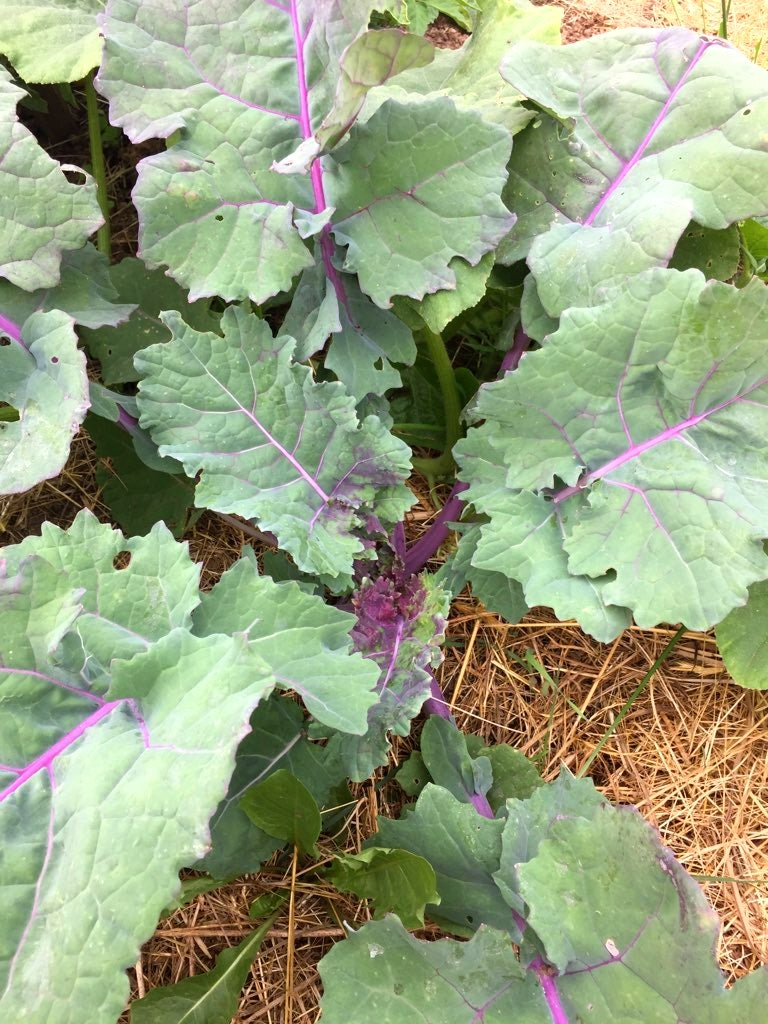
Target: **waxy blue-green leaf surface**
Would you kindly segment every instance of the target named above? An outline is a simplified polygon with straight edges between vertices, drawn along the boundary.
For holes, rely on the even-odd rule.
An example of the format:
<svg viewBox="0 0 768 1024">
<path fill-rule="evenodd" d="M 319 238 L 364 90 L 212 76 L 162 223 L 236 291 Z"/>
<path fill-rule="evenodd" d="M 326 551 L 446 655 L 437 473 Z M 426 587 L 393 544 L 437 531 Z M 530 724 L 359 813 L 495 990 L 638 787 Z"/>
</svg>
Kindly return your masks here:
<svg viewBox="0 0 768 1024">
<path fill-rule="evenodd" d="M 525 41 L 508 52 L 501 69 L 505 80 L 544 109 L 537 121 L 517 140 L 504 197 L 519 219 L 498 252 L 509 263 L 528 254 L 545 310 L 555 316 L 570 306 L 597 302 L 632 273 L 668 263 L 686 226 L 692 219 L 705 228 L 722 229 L 739 220 L 768 212 L 768 156 L 763 131 L 768 113 L 768 71 L 759 68 L 721 39 L 704 37 L 684 29 L 625 29 L 554 49 Z"/>
<path fill-rule="evenodd" d="M 522 97 L 506 87 L 499 71 L 501 61 L 511 45 L 527 39 L 552 45 L 559 45 L 562 11 L 556 6 L 537 6 L 526 0 L 483 0 L 475 19 L 471 34 L 458 49 L 439 49 L 431 63 L 424 67 L 410 69 L 399 74 L 386 84 L 372 90 L 364 105 L 362 118 L 368 118 L 387 97 L 403 99 L 413 95 L 434 97 L 442 95 L 451 97 L 459 106 L 480 111 L 485 119 L 502 124 L 513 134 L 521 130 L 533 117 L 532 111 L 521 103 Z"/>
<path fill-rule="evenodd" d="M 97 18 L 104 8 L 104 0 L 4 0 L 0 25 L 0 54 L 7 56 L 22 79 L 31 83 L 59 83 L 79 81 L 100 62 L 102 45 Z"/>
<path fill-rule="evenodd" d="M 647 1024 L 726 1024 L 738 1020 L 763 1020 L 768 990 L 768 969 L 758 970 L 726 990 L 714 955 L 718 921 L 699 887 L 661 843 L 655 830 L 632 809 L 611 807 L 587 780 L 575 780 L 565 770 L 554 784 L 537 788 L 528 799 L 508 801 L 501 851 L 493 851 L 496 908 L 511 919 L 500 926 L 523 935 L 518 959 L 512 949 L 508 933 L 492 930 L 485 922 L 469 943 L 419 941 L 409 936 L 395 917 L 365 925 L 333 949 L 321 963 L 324 1020 L 337 1024 L 354 1017 L 353 1001 L 365 1000 L 367 1011 L 386 1024 L 508 1022 L 516 1024 L 615 1024 L 619 1021 Z M 466 870 L 465 852 L 472 835 L 499 823 L 478 817 L 449 817 L 445 835 L 438 838 L 432 821 L 424 812 L 437 787 L 428 787 L 402 822 L 385 822 L 387 844 L 400 835 L 411 850 L 419 827 L 436 843 L 425 855 L 436 867 L 437 887 L 444 899 L 437 912 L 445 915 L 446 864 L 453 860 L 455 873 Z M 480 890 L 465 887 L 462 909 L 469 922 L 487 921 L 487 907 Z M 455 799 L 443 791 L 446 807 Z"/>
<path fill-rule="evenodd" d="M 275 685 L 267 666 L 240 636 L 193 637 L 189 631 L 189 612 L 198 599 L 197 568 L 161 526 L 148 538 L 128 540 L 83 512 L 70 532 L 48 527 L 42 536 L 3 550 L 5 568 L 0 590 L 4 628 L 0 646 L 0 666 L 7 728 L 2 731 L 0 824 L 4 854 L 2 878 L 4 914 L 0 932 L 0 1014 L 3 1020 L 41 1024 L 113 1024 L 129 994 L 124 969 L 134 962 L 140 945 L 152 933 L 159 913 L 178 888 L 178 870 L 204 853 L 209 841 L 207 821 L 225 792 L 234 763 L 234 752 L 254 705 Z M 130 562 L 121 569 L 112 564 L 123 551 Z"/>
<path fill-rule="evenodd" d="M 405 103 L 390 99 L 352 133 L 348 142 L 336 152 L 327 174 L 329 193 L 336 208 L 332 224 L 335 240 L 348 247 L 342 269 L 357 272 L 362 290 L 379 306 L 388 307 L 394 294 L 420 299 L 427 293 L 456 286 L 456 274 L 450 263 L 458 255 L 473 266 L 499 242 L 514 220 L 500 198 L 512 143 L 507 130 L 482 121 L 474 112 L 462 110 L 448 96 Z"/>
<path fill-rule="evenodd" d="M 314 383 L 310 368 L 292 363 L 293 339 L 282 336 L 274 340 L 266 323 L 238 308 L 228 308 L 222 319 L 223 336 L 191 330 L 176 313 L 166 313 L 163 320 L 173 333 L 173 341 L 145 349 L 135 359 L 142 378 L 139 395 L 140 423 L 149 430 L 162 455 L 179 459 L 190 477 L 202 471 L 196 492 L 196 504 L 256 520 L 262 528 L 272 531 L 301 568 L 340 582 L 350 575 L 353 559 L 363 555 L 362 539 L 370 516 L 379 516 L 385 524 L 397 522 L 412 500 L 402 482 L 409 473 L 409 448 L 389 434 L 374 416 L 358 422 L 354 403 L 339 383 Z"/>
<path fill-rule="evenodd" d="M 96 197 L 96 188 L 89 176 L 79 169 L 60 164 L 47 155 L 26 127 L 17 119 L 16 106 L 25 92 L 11 82 L 9 72 L 0 65 L 0 277 L 27 291 L 55 286 L 60 280 L 60 262 L 64 252 L 80 248 L 103 221 Z M 76 172 L 79 183 L 73 184 L 65 176 L 64 169 Z"/>
<path fill-rule="evenodd" d="M 365 734 L 367 727 L 367 714 L 378 698 L 373 691 L 379 677 L 379 666 L 354 651 L 352 633 L 355 623 L 353 616 L 325 603 L 318 595 L 303 591 L 297 582 L 274 582 L 271 577 L 259 574 L 255 556 L 249 552 L 224 574 L 213 589 L 204 595 L 193 616 L 195 634 L 202 636 L 217 633 L 241 633 L 252 647 L 271 667 L 277 681 L 284 688 L 298 693 L 317 720 L 343 732 Z"/>
<path fill-rule="evenodd" d="M 149 266 L 162 265 L 196 297 L 213 295 L 262 302 L 290 288 L 302 272 L 288 321 L 305 359 L 334 337 L 326 362 L 358 400 L 400 385 L 396 363 L 412 363 L 416 350 L 409 330 L 383 310 L 398 292 L 420 299 L 427 293 L 456 287 L 465 261 L 474 267 L 511 227 L 514 219 L 500 200 L 510 148 L 509 133 L 443 97 L 386 103 L 337 150 L 313 160 L 320 148 L 338 140 L 357 112 L 362 90 L 432 56 L 428 43 L 390 30 L 367 31 L 372 3 L 298 0 L 276 6 L 264 0 L 178 1 L 174 0 L 112 0 L 105 19 L 106 49 L 98 86 L 110 100 L 111 117 L 135 141 L 179 132 L 169 150 L 141 161 L 134 197 L 140 218 L 140 253 Z"/>
<path fill-rule="evenodd" d="M 463 477 L 471 484 L 467 497 L 489 518 L 472 561 L 479 567 L 504 573 L 521 582 L 528 605 L 550 604 L 562 619 L 573 616 L 599 639 L 608 640 L 626 624 L 629 608 L 640 626 L 682 621 L 691 628 L 707 629 L 744 601 L 748 585 L 768 575 L 762 541 L 768 534 L 768 417 L 767 296 L 761 281 L 740 290 L 718 282 L 706 283 L 698 271 L 655 270 L 627 281 L 623 293 L 598 307 L 568 310 L 542 350 L 524 356 L 517 371 L 482 389 L 472 416 L 485 422 L 455 448 Z"/>
<path fill-rule="evenodd" d="M 85 355 L 79 350 L 71 316 L 57 310 L 33 313 L 19 325 L 0 315 L 0 400 L 18 412 L 18 418 L 0 422 L 0 494 L 22 493 L 41 481 L 56 476 L 62 469 L 69 455 L 70 444 L 82 423 L 90 404 Z"/>
<path fill-rule="evenodd" d="M 60 269 L 61 281 L 54 287 L 26 291 L 0 279 L 0 314 L 21 324 L 35 311 L 61 310 L 69 315 L 75 323 L 87 328 L 113 327 L 126 321 L 137 306 L 134 301 L 116 302 L 119 294 L 110 278 L 110 267 L 106 257 L 88 242 L 82 248 L 65 252 L 62 257 Z"/>
<path fill-rule="evenodd" d="M 435 869 L 437 891 L 441 898 L 439 908 L 427 909 L 428 916 L 435 917 L 450 930 L 462 935 L 469 934 L 483 922 L 498 928 L 506 928 L 519 937 L 509 908 L 500 897 L 493 875 L 499 866 L 504 820 L 481 817 L 472 805 L 461 801 L 445 789 L 430 783 L 422 791 L 416 804 L 398 821 L 378 817 L 379 830 L 366 845 L 393 849 L 402 848 L 426 859 Z"/>
</svg>

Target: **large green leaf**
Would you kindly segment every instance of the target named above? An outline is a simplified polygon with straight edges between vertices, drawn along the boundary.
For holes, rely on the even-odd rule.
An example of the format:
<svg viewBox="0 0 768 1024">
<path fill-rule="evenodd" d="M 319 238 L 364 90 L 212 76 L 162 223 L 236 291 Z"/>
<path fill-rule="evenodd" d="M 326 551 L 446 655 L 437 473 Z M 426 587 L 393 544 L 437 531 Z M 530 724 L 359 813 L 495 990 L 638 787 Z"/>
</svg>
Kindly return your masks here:
<svg viewBox="0 0 768 1024">
<path fill-rule="evenodd" d="M 28 291 L 58 284 L 60 276 L 59 267 L 63 253 L 68 250 L 79 249 L 103 221 L 96 196 L 96 188 L 90 177 L 78 168 L 65 167 L 49 157 L 26 128 L 16 118 L 16 105 L 25 92 L 11 82 L 9 73 L 0 65 L 0 277 Z M 65 176 L 64 169 L 77 172 L 83 183 L 73 185 Z"/>
<path fill-rule="evenodd" d="M 504 573 L 521 582 L 529 605 L 550 604 L 561 618 L 573 616 L 599 639 L 608 640 L 627 624 L 627 608 L 640 626 L 680 621 L 695 629 L 709 628 L 746 599 L 747 585 L 768 576 L 762 541 L 768 534 L 768 477 L 766 399 L 768 384 L 767 293 L 759 280 L 740 290 L 718 282 L 705 283 L 700 273 L 658 269 L 629 280 L 622 294 L 595 308 L 568 310 L 542 350 L 524 356 L 517 371 L 482 389 L 473 415 L 485 422 L 456 447 L 463 478 L 472 484 L 467 496 L 489 519 L 472 560 L 478 567 Z"/>
<path fill-rule="evenodd" d="M 388 306 L 393 295 L 406 295 L 419 299 L 427 293 L 456 286 L 456 276 L 450 262 L 458 255 L 474 266 L 502 237 L 513 219 L 499 197 L 504 182 L 511 145 L 508 131 L 482 121 L 475 113 L 460 109 L 447 96 L 404 103 L 390 99 L 351 134 L 349 142 L 337 152 L 327 174 L 329 194 L 336 208 L 332 228 L 335 239 L 348 247 L 342 269 L 357 272 L 362 290 L 380 306 Z"/>
<path fill-rule="evenodd" d="M 573 1022 L 659 1024 L 728 1024 L 735 1020 L 763 1021 L 768 993 L 768 970 L 760 970 L 726 990 L 714 957 L 717 920 L 698 886 L 661 844 L 655 830 L 630 808 L 612 808 L 587 780 L 575 780 L 565 770 L 554 784 L 536 788 L 528 799 L 508 801 L 501 851 L 493 851 L 496 906 L 504 933 L 483 925 L 469 943 L 416 941 L 393 918 L 365 925 L 327 954 L 320 967 L 324 983 L 323 1018 L 332 1024 L 354 1018 L 352 995 L 382 1022 L 472 1023 L 481 1020 L 520 1024 L 569 1024 Z M 477 817 L 445 815 L 445 823 L 422 813 L 425 798 L 434 800 L 434 787 L 427 787 L 416 808 L 399 823 L 387 822 L 388 842 L 397 836 L 421 843 L 435 868 L 440 895 L 452 862 L 454 875 L 466 870 L 466 848 L 477 832 L 495 823 Z M 468 920 L 487 920 L 487 898 L 482 890 L 466 888 L 462 908 Z M 444 790 L 440 809 L 461 806 Z M 520 941 L 519 959 L 512 951 L 508 931 Z M 438 912 L 445 913 L 445 895 Z"/>
<path fill-rule="evenodd" d="M 467 263 L 478 264 L 514 222 L 500 199 L 510 144 L 508 131 L 484 122 L 476 111 L 456 110 L 448 96 L 385 104 L 337 150 L 317 156 L 323 148 L 344 139 L 367 89 L 406 67 L 422 65 L 432 55 L 428 43 L 393 30 L 367 31 L 372 2 L 292 0 L 285 8 L 268 2 L 145 0 L 115 0 L 107 8 L 105 59 L 98 83 L 110 100 L 112 118 L 136 141 L 179 131 L 168 151 L 142 161 L 134 194 L 139 215 L 141 255 L 150 266 L 166 264 L 172 276 L 190 289 L 192 299 L 210 295 L 261 302 L 289 289 L 303 271 L 288 322 L 304 358 L 323 347 L 330 334 L 335 336 L 328 363 L 358 399 L 400 384 L 393 362 L 412 362 L 416 351 L 410 333 L 396 318 L 383 312 L 398 289 L 418 298 L 439 288 L 453 288 Z"/>
<path fill-rule="evenodd" d="M 279 685 L 300 695 L 311 713 L 321 722 L 336 729 L 361 735 L 366 732 L 368 711 L 378 700 L 373 690 L 380 674 L 377 665 L 353 651 L 351 632 L 355 623 L 353 616 L 325 603 L 318 595 L 304 591 L 296 581 L 275 582 L 269 576 L 259 575 L 258 562 L 248 548 L 244 557 L 225 573 L 211 591 L 203 595 L 200 606 L 193 615 L 195 633 L 202 636 L 217 633 L 242 633 L 256 652 L 270 665 Z"/>
<path fill-rule="evenodd" d="M 390 435 L 372 415 L 359 424 L 354 402 L 337 383 L 315 384 L 309 368 L 291 363 L 294 340 L 283 336 L 274 341 L 266 323 L 238 308 L 228 308 L 222 319 L 223 336 L 191 330 L 175 312 L 162 317 L 174 336 L 171 342 L 152 346 L 135 357 L 142 378 L 139 395 L 140 423 L 150 431 L 162 454 L 179 459 L 190 476 L 203 472 L 195 494 L 197 505 L 256 519 L 264 529 L 273 530 L 301 568 L 342 584 L 351 572 L 352 560 L 363 555 L 362 535 L 371 514 L 390 524 L 400 519 L 411 498 L 402 482 L 409 473 L 409 448 Z"/>
<path fill-rule="evenodd" d="M 517 141 L 505 197 L 519 219 L 500 251 L 502 260 L 512 262 L 528 253 L 545 311 L 556 316 L 567 307 L 600 300 L 632 273 L 668 263 L 689 220 L 710 229 L 722 229 L 739 220 L 768 212 L 768 155 L 764 142 L 764 126 L 768 112 L 768 74 L 720 39 L 703 37 L 683 29 L 629 29 L 602 35 L 555 50 L 525 41 L 508 52 L 501 71 L 508 82 L 543 108 L 539 118 Z"/>
<path fill-rule="evenodd" d="M 0 314 L 0 401 L 19 414 L 16 418 L 0 420 L 0 494 L 23 493 L 39 482 L 58 475 L 67 460 L 72 439 L 82 423 L 90 403 L 85 357 L 78 347 L 71 317 L 57 310 L 47 312 L 35 312 L 19 326 Z"/>
<path fill-rule="evenodd" d="M 97 18 L 104 8 L 104 0 L 4 0 L 0 25 L 0 52 L 6 55 L 24 80 L 31 83 L 57 83 L 78 81 L 100 62 L 102 45 Z"/>
<path fill-rule="evenodd" d="M 6 574 L 0 584 L 3 625 L 0 672 L 7 722 L 1 740 L 0 831 L 4 853 L 3 922 L 0 928 L 0 1013 L 4 1020 L 111 1024 L 123 1008 L 129 990 L 123 969 L 135 960 L 140 944 L 153 932 L 158 914 L 178 888 L 178 869 L 203 854 L 209 842 L 207 821 L 225 792 L 249 713 L 275 685 L 268 668 L 243 638 L 220 635 L 198 638 L 189 634 L 189 611 L 198 600 L 197 571 L 182 548 L 159 526 L 149 538 L 128 540 L 83 512 L 71 532 L 48 528 L 43 536 L 3 550 Z M 131 560 L 123 569 L 115 558 L 122 553 Z"/>
<path fill-rule="evenodd" d="M 407 933 L 395 916 L 367 924 L 336 945 L 322 960 L 320 968 L 324 988 L 323 1017 L 326 1024 L 348 1024 L 358 1018 L 361 1003 L 372 1020 L 386 1024 L 552 1024 L 543 998 L 532 974 L 528 974 L 516 959 L 507 935 L 485 928 L 465 944 L 447 938 L 434 942 L 420 942 Z"/>
</svg>

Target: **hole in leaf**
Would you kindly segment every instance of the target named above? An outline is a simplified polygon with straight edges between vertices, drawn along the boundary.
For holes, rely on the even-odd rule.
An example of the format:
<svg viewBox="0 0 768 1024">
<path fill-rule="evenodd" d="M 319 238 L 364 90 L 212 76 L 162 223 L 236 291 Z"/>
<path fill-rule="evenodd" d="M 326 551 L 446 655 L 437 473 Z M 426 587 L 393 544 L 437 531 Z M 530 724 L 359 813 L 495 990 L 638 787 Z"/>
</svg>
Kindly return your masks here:
<svg viewBox="0 0 768 1024">
<path fill-rule="evenodd" d="M 120 551 L 114 558 L 112 563 L 115 570 L 119 571 L 128 567 L 131 562 L 131 553 L 128 551 Z"/>
<path fill-rule="evenodd" d="M 469 924 L 473 924 L 474 920 L 473 916 L 471 915 L 467 915 L 466 919 Z"/>
<path fill-rule="evenodd" d="M 74 185 L 85 185 L 87 181 L 87 176 L 83 170 L 73 165 L 62 165 L 62 170 L 67 181 Z"/>
<path fill-rule="evenodd" d="M 7 347 L 11 345 L 11 339 L 6 335 L 0 335 L 0 347 Z"/>
<path fill-rule="evenodd" d="M 224 218 L 223 219 L 223 215 L 219 214 L 218 214 L 216 215 L 215 216 L 215 221 L 220 222 L 222 222 Z"/>
<path fill-rule="evenodd" d="M 4 402 L 0 402 L 0 429 L 2 429 L 6 423 L 16 422 L 21 418 L 18 410 Z"/>
</svg>

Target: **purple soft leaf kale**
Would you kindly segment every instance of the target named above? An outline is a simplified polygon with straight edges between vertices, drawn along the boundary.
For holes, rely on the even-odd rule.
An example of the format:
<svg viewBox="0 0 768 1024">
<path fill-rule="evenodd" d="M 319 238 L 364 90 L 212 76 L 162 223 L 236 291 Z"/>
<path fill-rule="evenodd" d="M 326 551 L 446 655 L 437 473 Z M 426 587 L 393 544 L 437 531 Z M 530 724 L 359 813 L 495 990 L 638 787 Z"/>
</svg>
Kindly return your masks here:
<svg viewBox="0 0 768 1024">
<path fill-rule="evenodd" d="M 509 83 L 543 108 L 536 122 L 516 141 L 505 198 L 519 219 L 499 250 L 500 259 L 510 262 L 527 254 L 546 313 L 557 317 L 568 306 L 599 302 L 611 289 L 620 288 L 627 276 L 653 266 L 666 266 L 689 221 L 714 230 L 768 212 L 768 159 L 763 136 L 768 107 L 768 74 L 721 39 L 703 37 L 684 29 L 620 30 L 557 49 L 526 42 L 509 50 L 501 71 Z"/>
<path fill-rule="evenodd" d="M 426 576 L 410 575 L 397 559 L 374 578 L 365 578 L 353 595 L 352 604 L 358 618 L 351 632 L 355 649 L 364 655 L 366 661 L 377 666 L 376 702 L 368 711 L 366 733 L 360 737 L 348 735 L 341 737 L 341 751 L 347 771 L 353 780 L 360 781 L 386 762 L 389 752 L 389 734 L 408 736 L 412 722 L 430 695 L 433 678 L 432 670 L 441 660 L 440 648 L 448 609 L 447 595 Z"/>
<path fill-rule="evenodd" d="M 361 997 L 379 1021 L 395 1024 L 415 1011 L 426 1022 L 544 1024 L 612 1024 L 619 1020 L 653 1022 L 695 1021 L 699 1024 L 762 1019 L 768 991 L 768 970 L 759 970 L 726 990 L 713 955 L 718 924 L 700 889 L 633 809 L 611 807 L 586 780 L 575 780 L 565 769 L 556 783 L 536 789 L 528 799 L 506 801 L 507 820 L 485 821 L 446 791 L 430 785 L 400 822 L 384 822 L 376 842 L 416 853 L 434 865 L 441 903 L 427 912 L 442 919 L 447 913 L 477 932 L 469 943 L 419 941 L 409 936 L 396 917 L 365 925 L 333 949 L 320 964 L 324 985 L 323 1016 L 332 1024 L 353 1018 Z M 502 917 L 501 932 L 488 927 L 491 914 Z M 521 948 L 517 957 L 509 944 L 510 932 Z"/>
<path fill-rule="evenodd" d="M 316 383 L 309 368 L 291 361 L 295 340 L 283 335 L 274 340 L 266 322 L 238 307 L 229 307 L 221 320 L 223 335 L 198 332 L 187 326 L 176 312 L 163 314 L 174 340 L 144 349 L 135 359 L 142 378 L 138 400 L 141 426 L 149 430 L 162 455 L 178 459 L 191 477 L 203 471 L 195 491 L 198 505 L 255 519 L 263 529 L 272 531 L 301 569 L 324 577 L 331 585 L 343 588 L 351 575 L 353 559 L 366 556 L 365 543 L 376 516 L 380 516 L 379 531 L 400 520 L 413 499 L 403 483 L 410 470 L 409 448 L 386 431 L 376 416 L 358 420 L 354 401 L 339 383 Z"/>
<path fill-rule="evenodd" d="M 472 417 L 484 420 L 456 449 L 462 476 L 471 485 L 466 496 L 490 521 L 483 525 L 473 564 L 520 580 L 529 605 L 550 604 L 562 619 L 573 616 L 599 639 L 608 640 L 627 624 L 629 609 L 640 626 L 682 621 L 690 628 L 706 629 L 746 600 L 748 585 L 768 576 L 768 562 L 761 543 L 768 534 L 768 423 L 767 292 L 757 279 L 742 290 L 717 282 L 706 283 L 699 271 L 680 272 L 658 269 L 628 280 L 624 292 L 598 307 L 568 310 L 542 350 L 525 356 L 516 372 L 482 388 Z"/>
<path fill-rule="evenodd" d="M 456 286 L 455 257 L 476 264 L 510 228 L 514 220 L 500 199 L 511 142 L 507 129 L 484 122 L 476 111 L 456 110 L 450 98 L 385 104 L 336 152 L 314 159 L 322 141 L 336 140 L 359 105 L 346 99 L 347 62 L 366 57 L 366 83 L 399 69 L 404 51 L 415 64 L 428 58 L 424 42 L 367 30 L 370 3 L 245 0 L 180 4 L 173 0 L 122 0 L 108 4 L 105 20 L 106 48 L 98 86 L 110 100 L 111 117 L 135 141 L 179 132 L 169 150 L 141 162 L 134 197 L 140 221 L 140 252 L 148 266 L 168 265 L 170 275 L 190 289 L 191 299 L 212 295 L 260 302 L 289 289 L 302 270 L 312 277 L 307 287 L 323 310 L 297 338 L 311 352 L 341 331 L 340 350 L 328 356 L 356 397 L 382 392 L 399 382 L 392 361 L 412 361 L 416 352 L 410 334 L 382 311 L 399 292 L 421 297 L 427 292 Z M 289 156 L 292 170 L 302 170 L 298 146 L 311 165 L 307 173 L 281 173 Z M 346 370 L 346 352 L 355 351 L 353 369 Z M 155 80 L 155 67 L 164 66 L 162 81 Z M 328 139 L 322 125 L 335 124 Z M 302 323 L 306 303 L 298 298 Z"/>
</svg>

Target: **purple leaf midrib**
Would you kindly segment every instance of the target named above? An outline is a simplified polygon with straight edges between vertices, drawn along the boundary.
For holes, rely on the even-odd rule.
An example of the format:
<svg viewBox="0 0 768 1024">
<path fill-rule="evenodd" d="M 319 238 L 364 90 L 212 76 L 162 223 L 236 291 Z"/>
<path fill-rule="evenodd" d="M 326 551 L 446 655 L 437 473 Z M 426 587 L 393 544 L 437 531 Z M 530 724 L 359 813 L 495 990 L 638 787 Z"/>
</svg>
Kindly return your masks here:
<svg viewBox="0 0 768 1024">
<path fill-rule="evenodd" d="M 0 804 L 9 797 L 26 782 L 40 771 L 49 769 L 54 759 L 81 736 L 92 726 L 96 724 L 124 702 L 117 700 L 105 704 L 83 720 L 76 726 L 48 748 L 27 766 L 10 785 L 0 792 Z"/>
<path fill-rule="evenodd" d="M 682 75 L 670 93 L 664 105 L 631 157 L 623 166 L 616 178 L 583 222 L 584 226 L 591 226 L 609 200 L 643 156 L 656 133 L 666 117 L 671 106 L 706 50 L 718 41 L 711 39 L 702 39 L 697 51 Z"/>
<path fill-rule="evenodd" d="M 22 340 L 21 329 L 19 325 L 14 321 L 0 313 L 0 333 L 4 334 L 26 349 L 27 347 Z"/>
<path fill-rule="evenodd" d="M 305 469 L 294 455 L 285 448 L 260 421 L 253 412 L 249 411 L 227 387 L 224 383 L 211 373 L 207 365 L 187 346 L 188 353 L 199 365 L 208 377 L 224 392 L 263 435 L 267 441 L 296 471 L 301 478 L 315 491 L 325 504 L 329 503 L 330 497 L 311 474 Z"/>
<path fill-rule="evenodd" d="M 696 426 L 710 417 L 738 402 L 768 383 L 768 376 L 761 378 L 746 390 L 697 415 L 692 416 L 648 439 L 631 446 L 601 467 L 585 475 L 581 481 L 574 485 L 564 488 L 553 495 L 552 500 L 557 504 L 578 493 L 582 492 L 596 481 L 608 475 L 632 459 L 640 457 L 646 452 L 659 445 L 674 439 L 687 430 Z"/>
<path fill-rule="evenodd" d="M 290 0 L 290 16 L 296 52 L 296 60 L 300 107 L 299 121 L 302 135 L 305 141 L 313 136 L 309 108 L 309 90 L 307 86 L 304 52 L 305 41 L 301 35 L 297 6 L 298 0 Z M 320 245 L 321 255 L 326 274 L 334 289 L 337 298 L 354 324 L 354 319 L 351 315 L 348 297 L 340 274 L 333 263 L 333 242 L 331 238 L 331 224 L 326 224 L 322 229 L 320 235 Z M 310 177 L 315 199 L 314 214 L 320 214 L 328 208 L 324 191 L 322 158 L 318 157 L 312 163 Z"/>
</svg>

